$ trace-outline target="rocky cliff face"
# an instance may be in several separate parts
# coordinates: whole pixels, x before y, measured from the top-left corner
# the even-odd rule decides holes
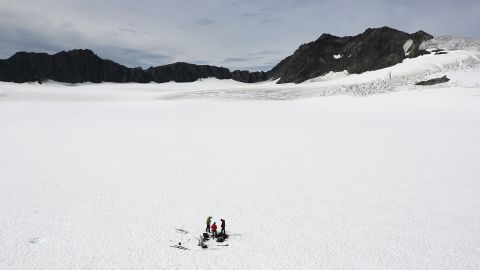
[[[109,60],[102,59],[89,50],[73,50],[68,52],[61,52],[53,55],[49,55],[44,53],[29,53],[23,52],[17,53],[10,58],[0,62],[0,80],[20,83],[25,82],[39,81],[48,79],[63,82],[73,83],[92,82],[96,83],[101,82],[147,82],[148,78],[141,68],[128,68]]]
[[[269,72],[271,78],[280,79],[278,83],[286,83],[290,82],[299,83],[312,78],[320,76],[331,71],[336,72],[346,70],[350,73],[362,73],[368,71],[375,70],[391,66],[402,62],[405,58],[418,56],[427,52],[419,49],[420,44],[424,41],[434,37],[422,31],[410,34],[386,27],[381,28],[368,29],[362,34],[355,36],[339,37],[328,34],[323,34],[320,38],[313,42],[301,46],[293,54],[282,61]]]
[[[226,68],[219,67],[206,65],[197,65],[180,62],[181,63],[177,63],[156,67],[152,67],[146,70],[146,71],[151,77],[154,82],[160,83],[172,81],[179,82],[192,82],[202,78],[214,77],[220,79],[231,79],[232,77],[231,72]]]
[[[270,79],[279,79],[279,83],[286,83],[290,82],[299,83],[322,75],[331,71],[336,72],[346,70],[350,73],[359,73],[388,67],[401,62],[406,58],[413,57],[428,53],[420,48],[421,42],[434,38],[423,31],[410,34],[386,27],[372,29],[368,29],[363,33],[356,36],[339,37],[328,34],[324,34],[316,41],[300,46],[294,54],[284,59],[270,71],[266,72],[232,71],[221,67],[183,63],[177,63],[145,69],[139,68],[129,68],[109,60],[102,59],[89,50],[74,50],[50,55],[43,53],[32,53],[20,52],[5,60],[0,60],[0,81],[16,82],[18,83],[49,80],[72,83],[93,82],[137,82],[141,83],[154,82],[192,82],[202,78],[214,77],[220,79],[232,79],[247,83],[263,81]]]
[[[421,81],[415,84],[416,85],[423,85],[421,86],[434,85],[448,82],[450,81],[449,77],[448,79],[446,75],[445,76],[437,78],[434,78],[429,80]]]
[[[197,65],[185,63],[176,63],[162,66],[154,67],[144,70],[141,68],[129,68],[109,60],[102,59],[89,50],[73,50],[66,52],[61,52],[53,55],[49,55],[44,53],[32,53],[20,52],[5,60],[0,60],[0,81],[16,82],[18,83],[51,80],[62,82],[73,83],[92,82],[96,83],[103,82],[115,82],[119,83],[128,82],[136,82],[140,83],[155,82],[159,83],[172,81],[181,82],[192,82],[202,78],[214,77],[220,79],[233,79],[244,82],[252,82],[260,80],[266,80],[266,75],[262,73],[244,71],[240,72],[239,71],[231,72],[226,68],[204,65]]]
[[[232,79],[238,81],[248,83],[253,83],[263,81],[265,81],[269,79],[269,74],[270,73],[261,71],[262,72],[254,72],[235,70],[237,71],[232,72]]]

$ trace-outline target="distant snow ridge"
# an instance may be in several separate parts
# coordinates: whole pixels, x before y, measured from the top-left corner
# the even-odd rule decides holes
[[[460,50],[471,51],[480,51],[480,39],[471,38],[467,37],[445,36],[440,36],[433,39],[426,41],[421,44],[420,49],[440,49],[448,51]]]

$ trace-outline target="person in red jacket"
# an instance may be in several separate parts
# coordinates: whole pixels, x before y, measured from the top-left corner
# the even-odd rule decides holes
[[[217,226],[215,221],[211,226],[212,238],[215,238],[217,235]]]

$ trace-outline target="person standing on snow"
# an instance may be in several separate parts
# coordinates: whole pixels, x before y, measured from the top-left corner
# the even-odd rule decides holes
[[[210,229],[212,216],[208,216],[210,217],[207,217],[206,224],[206,232],[210,233]]]
[[[216,238],[217,234],[217,226],[215,221],[212,226],[211,224],[212,237],[213,239]]]
[[[224,238],[226,234],[225,229],[225,220],[223,219],[221,219],[221,233]]]

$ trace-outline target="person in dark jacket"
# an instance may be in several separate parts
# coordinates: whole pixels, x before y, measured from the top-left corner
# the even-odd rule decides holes
[[[211,226],[212,236],[213,239],[216,238],[217,234],[217,226],[215,221]]]
[[[225,229],[225,220],[223,219],[221,219],[221,234],[225,237],[226,234]]]
[[[212,216],[208,216],[210,217],[207,217],[206,224],[206,232],[210,233],[211,232],[210,229]]]

